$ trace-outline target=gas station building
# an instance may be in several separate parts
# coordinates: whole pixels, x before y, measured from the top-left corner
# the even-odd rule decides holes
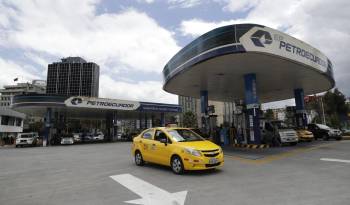
[[[335,86],[332,63],[322,52],[308,44],[287,34],[265,26],[254,24],[237,24],[217,28],[202,35],[183,48],[170,59],[163,69],[164,82],[163,89],[168,92],[182,96],[186,96],[200,99],[200,104],[202,123],[202,127],[208,129],[210,120],[208,101],[235,102],[237,108],[234,114],[234,126],[247,144],[261,144],[260,121],[260,104],[264,103],[294,98],[296,106],[296,121],[298,127],[305,127],[307,123],[303,96],[327,91]]]
[[[13,97],[12,108],[17,111],[24,113],[29,116],[38,117],[43,117],[45,124],[45,135],[48,141],[53,134],[58,134],[80,132],[92,132],[98,130],[103,132],[106,140],[112,141],[117,139],[118,134],[129,132],[136,133],[141,130],[154,126],[163,126],[168,123],[173,123],[177,114],[181,112],[181,107],[177,105],[146,102],[91,97],[38,94],[39,95],[17,95]]]

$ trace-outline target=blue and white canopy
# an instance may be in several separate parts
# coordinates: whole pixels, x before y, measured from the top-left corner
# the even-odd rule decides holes
[[[335,86],[332,63],[322,52],[306,43],[286,34],[271,28],[254,24],[240,24],[221,27],[206,33],[196,39],[181,50],[167,63],[163,70],[164,82],[163,90],[175,94],[195,97],[199,98],[200,90],[208,90],[210,100],[231,101],[244,98],[244,90],[243,75],[251,73],[255,73],[257,77],[257,86],[259,98],[261,102],[267,102],[292,98],[294,97],[293,90],[297,88],[303,88],[306,95],[327,91]]]

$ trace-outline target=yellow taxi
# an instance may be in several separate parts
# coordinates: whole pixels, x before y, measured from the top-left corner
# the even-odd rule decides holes
[[[224,165],[223,151],[218,145],[206,140],[188,128],[160,127],[155,128],[151,128],[144,131],[133,139],[132,147],[131,151],[136,165],[141,166],[146,162],[150,162],[167,166],[170,166],[175,174],[181,174],[186,170],[196,170],[213,169]]]
[[[314,140],[314,136],[313,133],[305,129],[296,129],[297,134],[299,141],[303,141],[310,142]]]

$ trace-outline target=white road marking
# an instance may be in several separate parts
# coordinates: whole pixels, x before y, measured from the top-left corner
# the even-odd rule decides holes
[[[129,201],[124,201],[127,203],[143,205],[184,205],[187,193],[187,191],[183,191],[174,193],[170,193],[141,179],[138,178],[130,174],[123,174],[119,175],[110,176],[111,178],[138,195],[143,198]]]
[[[322,158],[319,160],[326,161],[335,162],[350,163],[350,160],[337,159],[333,158]]]

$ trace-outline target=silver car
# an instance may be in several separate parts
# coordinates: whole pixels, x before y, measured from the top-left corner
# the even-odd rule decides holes
[[[61,143],[60,141],[61,145],[69,145],[74,144],[74,140],[72,136],[65,136],[61,138]]]
[[[38,133],[34,132],[30,132],[32,133],[19,133],[16,138],[16,147],[31,146],[36,146],[36,145],[38,138]]]

